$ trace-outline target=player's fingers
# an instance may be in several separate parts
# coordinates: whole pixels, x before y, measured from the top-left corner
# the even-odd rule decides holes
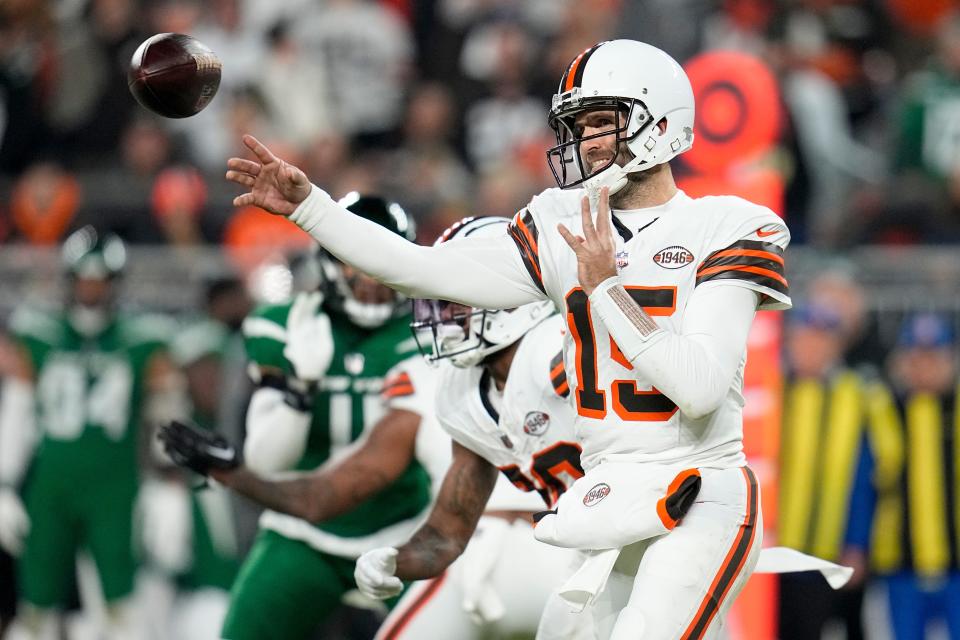
[[[277,161],[277,159],[269,149],[253,136],[249,134],[245,134],[243,137],[243,142],[256,156],[263,165]]]
[[[260,172],[262,164],[248,159],[234,157],[227,160],[227,168],[233,170],[247,173],[253,176],[257,176]]]
[[[300,186],[305,185],[308,181],[304,172],[295,166],[285,163],[282,170],[284,177],[289,183],[295,186]]]
[[[589,198],[585,195],[581,200],[581,214],[584,239],[590,242],[596,237],[596,233],[591,213]]]
[[[297,174],[298,170],[288,165],[281,168],[279,174],[279,178],[284,188],[296,188],[300,186],[300,180]]]
[[[609,213],[610,209],[609,200],[609,187],[605,186],[600,189],[598,207],[598,213]]]
[[[362,585],[372,592],[378,591],[382,586],[384,575],[370,567],[358,564],[355,573],[355,577],[358,584]]]
[[[233,199],[233,205],[239,207],[251,205],[255,204],[255,196],[251,193],[247,193],[242,195],[238,196]]]
[[[583,238],[575,235],[562,223],[558,223],[557,230],[569,246],[576,252],[578,251],[580,247],[585,241]]]
[[[402,583],[397,577],[391,577],[387,579],[378,580],[375,584],[368,584],[368,588],[372,596],[378,599],[387,599],[399,593],[403,587]]]
[[[389,547],[381,550],[378,560],[379,560],[381,568],[387,576],[393,576],[396,570],[396,559],[398,552],[396,548]]]
[[[252,187],[255,183],[255,178],[249,174],[231,170],[226,172],[225,177],[228,180],[247,187]]]
[[[600,203],[598,209],[597,220],[596,225],[599,238],[604,241],[612,244],[613,235],[612,226],[612,222],[609,204],[609,187],[602,187],[600,194]]]
[[[383,586],[383,590],[388,592],[388,595],[394,595],[400,591],[403,587],[401,580],[394,576],[392,576],[385,580],[384,581]]]

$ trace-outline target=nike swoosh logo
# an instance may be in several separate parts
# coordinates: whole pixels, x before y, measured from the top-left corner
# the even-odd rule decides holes
[[[780,230],[776,229],[764,232],[762,228],[758,228],[756,232],[759,238],[765,237],[777,234]]]
[[[648,223],[642,227],[638,229],[637,233],[639,234],[641,232],[650,226],[660,218],[658,217]]]

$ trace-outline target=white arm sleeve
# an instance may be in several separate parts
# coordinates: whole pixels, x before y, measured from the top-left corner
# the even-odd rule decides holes
[[[511,237],[461,239],[431,247],[416,245],[376,224],[351,213],[314,185],[311,193],[289,218],[310,234],[316,241],[342,261],[350,264],[408,297],[449,300],[470,306],[493,309],[512,308],[546,297],[533,283],[524,267],[517,248]]]
[[[302,456],[306,446],[311,417],[309,413],[296,410],[284,402],[282,391],[270,388],[260,388],[255,391],[251,399],[247,417],[247,434],[244,446],[244,455],[246,466],[259,473],[271,473],[290,469]]]
[[[633,310],[610,294],[610,290],[620,286],[619,278],[611,278],[600,285],[590,296],[590,303],[624,354],[636,368],[637,373],[674,402],[681,411],[693,418],[702,418],[718,408],[730,389],[744,356],[748,336],[758,302],[758,294],[748,288],[729,283],[698,287],[690,297],[679,333],[660,328],[647,333],[635,314],[640,308],[625,295]]]
[[[33,453],[37,440],[34,409],[34,393],[32,384],[14,377],[8,377],[3,380],[2,396],[0,394],[0,485],[17,486],[22,479]]]

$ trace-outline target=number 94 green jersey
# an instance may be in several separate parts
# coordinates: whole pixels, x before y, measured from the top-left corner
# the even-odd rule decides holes
[[[145,395],[147,366],[152,356],[164,348],[172,330],[171,321],[158,316],[136,316],[122,313],[98,336],[86,339],[74,330],[62,312],[44,311],[24,307],[17,310],[10,320],[10,334],[24,349],[34,372],[37,426],[41,436],[34,474],[46,467],[63,476],[91,474],[98,478],[103,474],[128,473],[135,475],[137,463],[137,436]]]

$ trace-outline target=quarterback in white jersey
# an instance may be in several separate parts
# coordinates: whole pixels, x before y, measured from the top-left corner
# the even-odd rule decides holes
[[[756,292],[760,310],[789,307],[782,253],[789,236],[781,220],[767,209],[733,197],[691,198],[679,190],[667,203],[639,210],[616,212],[614,241],[617,269],[622,288],[612,293],[626,296],[650,318],[636,318],[651,333],[645,340],[632,337],[618,341],[618,324],[607,325],[607,317],[631,323],[633,319],[620,313],[619,300],[611,295],[588,297],[578,280],[577,258],[558,233],[540,233],[561,223],[580,234],[580,193],[553,189],[539,195],[515,217],[511,231],[533,281],[566,313],[569,326],[564,363],[571,374],[574,400],[580,417],[577,435],[584,448],[583,464],[588,469],[603,459],[723,466],[729,468],[746,464],[742,452],[742,378],[745,361],[745,335],[728,355],[726,376],[690,362],[686,358],[717,356],[693,349],[645,367],[642,352],[677,335],[697,342],[689,327],[724,319],[692,316],[710,308],[699,301],[719,298],[711,289],[733,285]]]
[[[425,248],[391,237],[345,211],[296,168],[282,161],[249,135],[243,139],[258,160],[229,159],[227,178],[250,189],[235,199],[236,206],[254,204],[289,217],[337,257],[411,297],[449,300],[480,308],[506,309],[549,298],[566,317],[569,332],[564,351],[566,370],[577,410],[576,433],[583,447],[584,478],[578,481],[585,502],[601,484],[618,496],[637,486],[626,479],[643,473],[656,484],[684,469],[700,469],[703,483],[700,496],[679,528],[643,543],[632,591],[617,618],[609,637],[635,637],[638,627],[646,638],[705,638],[718,633],[725,611],[755,566],[762,536],[757,483],[742,454],[741,390],[747,338],[756,310],[790,307],[783,255],[791,236],[783,223],[773,212],[735,197],[689,198],[677,188],[668,161],[693,145],[694,103],[692,88],[682,68],[667,53],[638,41],[618,40],[596,44],[571,62],[552,101],[549,120],[557,135],[557,145],[547,153],[560,189],[547,189],[518,214],[507,236],[457,240]],[[618,524],[584,516],[583,526],[606,532]],[[596,479],[617,477],[613,485]]]

